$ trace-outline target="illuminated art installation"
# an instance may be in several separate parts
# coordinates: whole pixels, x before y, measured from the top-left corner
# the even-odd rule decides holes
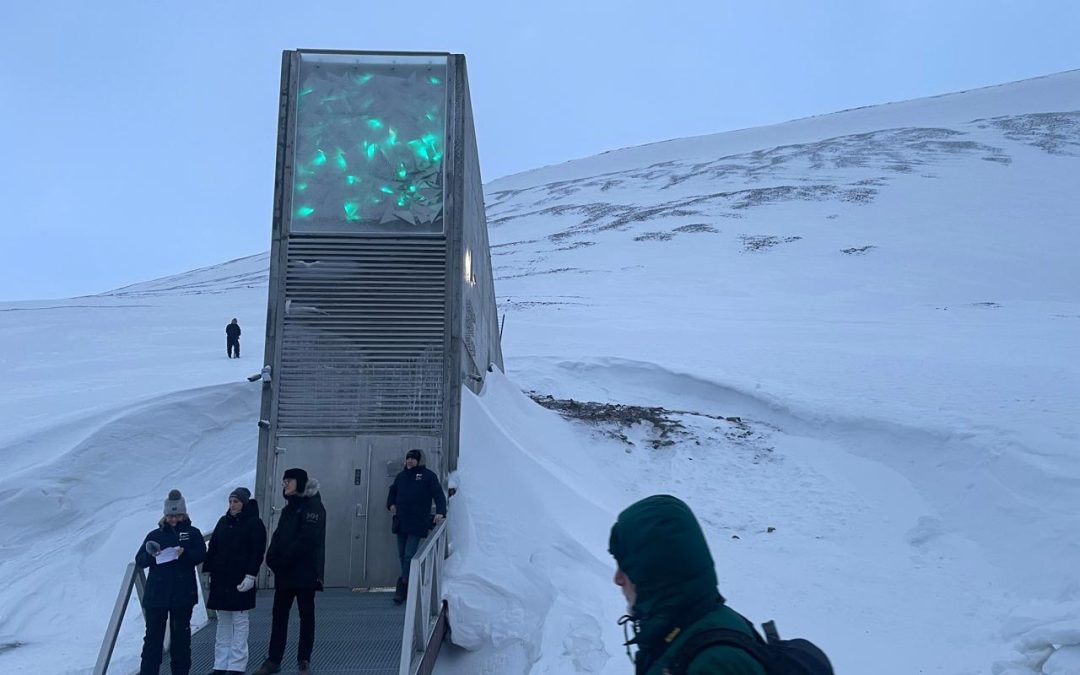
[[[443,230],[443,165],[447,91],[445,58],[441,63],[431,59],[401,59],[393,63],[380,63],[378,59],[358,62],[332,54],[303,58],[296,104],[295,177],[293,200],[293,231],[332,230],[439,232]]]

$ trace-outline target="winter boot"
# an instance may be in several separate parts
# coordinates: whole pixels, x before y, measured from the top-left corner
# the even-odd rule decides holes
[[[407,582],[404,578],[400,578],[397,582],[393,599],[395,604],[399,604],[403,603],[407,596]]]
[[[309,661],[303,660],[298,662],[298,675],[312,675]]]
[[[259,668],[253,675],[272,675],[281,671],[280,664],[267,658]]]

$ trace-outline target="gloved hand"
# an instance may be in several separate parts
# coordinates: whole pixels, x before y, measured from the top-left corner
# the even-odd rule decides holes
[[[152,556],[156,556],[160,553],[161,549],[161,545],[157,542],[153,540],[148,540],[145,544],[145,548],[146,552]]]
[[[237,586],[237,590],[242,593],[251,590],[255,585],[256,580],[254,576],[250,575],[245,575],[243,581]]]

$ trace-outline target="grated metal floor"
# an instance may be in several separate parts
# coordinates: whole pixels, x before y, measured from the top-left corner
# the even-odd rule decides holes
[[[316,634],[311,664],[312,672],[317,675],[395,675],[398,673],[405,608],[392,603],[392,592],[353,592],[347,589],[332,589],[316,594]],[[272,590],[258,591],[257,607],[252,611],[250,623],[248,674],[258,668],[267,656],[271,624]],[[216,622],[211,622],[192,637],[192,675],[203,675],[212,672]],[[295,604],[290,619],[287,647],[282,664],[281,674],[296,673],[297,647],[299,624]],[[167,654],[160,673],[171,675]]]

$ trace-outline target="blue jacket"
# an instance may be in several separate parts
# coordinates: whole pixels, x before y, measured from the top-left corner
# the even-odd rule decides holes
[[[422,465],[409,469],[399,472],[389,490],[386,504],[388,509],[392,506],[396,506],[396,514],[399,524],[399,533],[425,538],[432,526],[431,505],[434,500],[436,513],[445,515],[447,504],[440,482],[436,474]]]
[[[193,606],[198,603],[197,581],[195,568],[205,559],[206,547],[202,533],[186,518],[173,527],[162,520],[157,528],[147,534],[135,557],[136,564],[142,568],[150,568],[143,599],[143,607],[148,608],[167,608]],[[145,551],[146,541],[156,541],[162,549],[179,546],[185,550],[179,559],[158,565],[155,558]]]

